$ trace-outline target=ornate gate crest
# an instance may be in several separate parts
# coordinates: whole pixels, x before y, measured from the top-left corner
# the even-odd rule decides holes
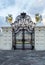
[[[33,32],[32,31],[34,27],[34,24],[31,19],[30,16],[25,13],[22,13],[16,17],[14,24],[15,33],[16,33],[21,29],[25,29],[29,31],[29,32]]]

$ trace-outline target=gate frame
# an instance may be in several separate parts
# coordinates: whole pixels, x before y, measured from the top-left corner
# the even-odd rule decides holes
[[[14,48],[14,50],[19,49],[19,48],[16,48],[16,34],[19,34],[17,33],[20,31],[24,32],[22,34],[23,37],[22,38],[22,50],[24,50],[28,48],[25,48],[24,44],[25,46],[25,37],[24,39],[25,35],[25,30],[31,34],[31,47],[32,45],[31,49],[29,47],[28,49],[32,50],[34,49],[34,46],[32,44],[32,36],[33,32],[34,31],[30,32],[26,29],[22,28],[24,29],[18,29],[20,30],[16,33],[15,32],[15,45],[13,46]],[[20,49],[21,49],[21,48],[20,48]]]

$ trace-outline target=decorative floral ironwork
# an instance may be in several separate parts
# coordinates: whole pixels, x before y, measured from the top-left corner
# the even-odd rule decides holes
[[[35,25],[32,21],[30,16],[24,13],[22,13],[16,17],[14,24],[15,33],[16,33],[21,29],[26,29],[30,32],[32,32]]]

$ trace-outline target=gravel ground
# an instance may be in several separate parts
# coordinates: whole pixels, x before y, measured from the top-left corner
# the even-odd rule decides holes
[[[5,51],[0,51],[0,65],[45,65],[45,51],[40,51],[28,50],[15,50],[7,51],[9,50]]]

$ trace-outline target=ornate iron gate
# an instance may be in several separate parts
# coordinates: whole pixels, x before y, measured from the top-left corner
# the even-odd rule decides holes
[[[34,24],[31,20],[30,16],[28,15],[25,14],[27,13],[20,13],[22,14],[16,17],[16,21],[14,23],[14,32],[15,36],[14,34],[15,40],[14,38],[15,42],[14,49],[32,49],[32,36],[34,25]]]

